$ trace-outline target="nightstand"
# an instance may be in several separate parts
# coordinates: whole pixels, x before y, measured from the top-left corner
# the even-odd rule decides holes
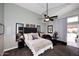
[[[19,39],[22,41],[18,42],[18,48],[23,48],[24,46],[24,40],[23,39]]]
[[[25,43],[24,40],[25,39],[21,36],[18,41],[18,48],[23,48]]]

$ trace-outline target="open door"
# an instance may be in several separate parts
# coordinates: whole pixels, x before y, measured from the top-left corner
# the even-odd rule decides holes
[[[74,46],[72,47],[77,47],[78,49],[78,24],[79,26],[78,20],[78,16],[74,17],[72,17],[67,19],[67,45]]]

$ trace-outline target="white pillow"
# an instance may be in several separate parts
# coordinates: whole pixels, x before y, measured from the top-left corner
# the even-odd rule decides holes
[[[30,32],[28,35],[28,39],[31,40],[33,39],[32,34]]]
[[[28,34],[24,34],[25,40],[26,40],[30,39],[28,38]]]

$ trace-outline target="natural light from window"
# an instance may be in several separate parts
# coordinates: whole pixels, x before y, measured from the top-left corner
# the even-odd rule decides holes
[[[78,22],[78,16],[74,17],[72,17],[68,18],[68,19],[67,23],[76,22]]]
[[[76,39],[77,35],[78,35],[77,33],[78,27],[77,29],[78,23],[77,24],[78,20],[78,16],[73,16],[75,17],[71,17],[67,19],[67,45],[68,45],[72,46],[77,47],[76,41],[77,43]]]

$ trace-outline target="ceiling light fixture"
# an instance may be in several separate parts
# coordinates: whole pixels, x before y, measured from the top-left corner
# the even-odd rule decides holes
[[[49,21],[49,18],[48,18],[44,20],[47,21],[45,22]]]
[[[47,14],[44,14],[44,21],[46,22],[50,21],[54,21],[55,18],[56,20],[58,16],[56,15],[57,16],[53,16],[49,17],[48,15],[48,3],[46,3],[46,12]]]

